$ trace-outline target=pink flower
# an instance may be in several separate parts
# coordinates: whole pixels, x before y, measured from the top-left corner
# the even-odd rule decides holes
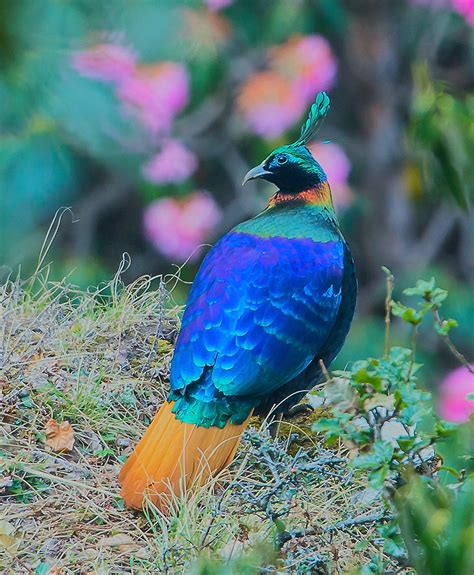
[[[305,108],[305,104],[299,95],[289,85],[287,81],[275,72],[267,71],[254,74],[242,86],[238,98],[238,106],[249,126],[256,134],[269,139],[278,137],[291,127],[301,116]]]
[[[189,93],[189,82],[186,68],[181,64],[170,62],[161,62],[153,65],[142,65],[136,68],[134,73],[121,84],[118,89],[118,95],[128,109],[137,116],[141,122],[153,135],[169,133],[172,122],[177,114],[184,108],[188,101]]]
[[[343,149],[335,143],[329,143],[315,142],[307,146],[314,157],[322,167],[326,173],[331,189],[335,205],[339,207],[345,207],[351,202],[352,194],[348,182],[351,166],[350,161]]]
[[[105,81],[119,84],[129,77],[133,73],[136,61],[136,54],[131,49],[118,44],[104,43],[96,46],[88,50],[74,52],[71,57],[72,65],[81,75]]]
[[[463,16],[469,24],[474,25],[474,0],[451,0],[453,9]]]
[[[470,415],[474,413],[474,374],[469,371],[464,365],[450,372],[443,381],[440,387],[438,409],[441,417],[446,420],[457,423],[462,423],[468,421]]]
[[[232,4],[234,0],[205,0],[206,3],[209,9],[215,11],[219,10],[228,6]]]
[[[291,38],[285,43],[270,50],[270,60],[271,68],[287,79],[291,84],[294,91],[302,96],[306,103],[312,102],[319,91],[330,89],[334,84],[337,72],[337,61],[328,42],[324,37],[317,35],[297,36]]]
[[[213,198],[205,192],[199,191],[193,193],[184,199],[166,198],[155,201],[147,207],[144,216],[144,228],[145,234],[154,247],[170,259],[185,262],[189,257],[192,261],[197,258],[202,249],[202,245],[221,217],[221,212]]]
[[[160,152],[153,156],[143,167],[142,172],[144,177],[150,182],[160,184],[174,182],[181,182],[187,179],[197,168],[197,159],[195,155],[186,148],[177,140],[169,140],[164,142]]]

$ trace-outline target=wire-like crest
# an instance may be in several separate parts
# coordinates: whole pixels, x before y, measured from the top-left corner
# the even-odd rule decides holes
[[[314,139],[330,109],[330,99],[324,91],[317,94],[315,101],[312,105],[307,119],[301,130],[301,134],[297,141],[292,144],[297,146],[306,144]]]

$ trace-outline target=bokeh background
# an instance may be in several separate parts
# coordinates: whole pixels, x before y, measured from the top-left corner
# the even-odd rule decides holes
[[[262,182],[241,188],[242,176],[276,146],[294,140],[316,91],[325,90],[331,95],[332,111],[311,150],[329,174],[336,207],[356,260],[361,285],[357,319],[337,365],[381,351],[383,343],[384,264],[396,275],[397,290],[434,275],[439,285],[451,291],[445,314],[459,320],[452,339],[464,353],[472,358],[474,322],[474,219],[467,206],[474,193],[474,4],[472,0],[113,0],[0,0],[0,275],[33,273],[45,248],[50,248],[42,263],[52,262],[51,278],[65,277],[83,288],[112,278],[125,252],[131,257],[122,275],[128,283],[142,274],[180,276],[172,295],[181,303],[208,245],[237,223],[263,209],[273,188]],[[421,338],[420,359],[426,362],[427,385],[435,385],[455,364],[435,336]],[[50,224],[57,233],[51,246],[42,245]],[[409,336],[399,327],[400,342]]]

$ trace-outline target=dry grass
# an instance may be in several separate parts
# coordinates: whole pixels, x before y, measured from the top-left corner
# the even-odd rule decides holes
[[[108,284],[84,293],[64,283],[49,283],[46,269],[28,282],[10,281],[0,288],[0,573],[10,574],[37,573],[65,574],[186,573],[196,558],[206,556],[227,560],[273,539],[276,524],[261,504],[268,495],[272,510],[291,509],[280,517],[286,530],[310,528],[309,534],[284,543],[274,566],[264,572],[306,573],[301,566],[322,556],[330,573],[341,573],[374,551],[370,542],[365,550],[355,551],[356,544],[372,535],[376,524],[342,525],[338,522],[380,510],[380,501],[369,501],[363,479],[351,475],[343,453],[329,453],[342,459],[337,465],[302,473],[291,471],[295,455],[289,444],[305,446],[296,450],[308,461],[328,456],[328,452],[314,441],[303,418],[296,435],[286,434],[275,445],[262,430],[255,432],[261,439],[260,447],[250,432],[230,473],[179,501],[171,518],[165,518],[151,508],[146,515],[125,510],[118,493],[117,476],[120,466],[166,394],[169,364],[177,325],[177,310],[162,282],[144,278],[125,288],[118,275]],[[76,439],[72,453],[55,454],[45,445],[45,424],[49,419],[71,422]],[[261,450],[272,450],[273,465],[260,459]],[[277,487],[274,464],[287,479]]]

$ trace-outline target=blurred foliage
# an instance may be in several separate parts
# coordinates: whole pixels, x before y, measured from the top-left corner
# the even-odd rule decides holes
[[[409,134],[411,143],[420,163],[427,188],[441,195],[452,195],[455,200],[464,210],[468,210],[469,198],[474,197],[474,166],[472,160],[474,153],[474,95],[468,95],[463,99],[457,98],[448,92],[446,85],[440,82],[433,82],[425,65],[418,65],[414,70],[415,92],[412,108],[411,124]]]
[[[434,279],[427,281],[419,280],[414,287],[403,290],[404,295],[418,298],[416,305],[410,306],[392,299],[394,278],[386,268],[387,286],[385,325],[385,352],[383,356],[355,362],[346,371],[335,371],[321,393],[330,407],[329,417],[318,419],[313,426],[314,431],[322,434],[329,445],[342,441],[353,454],[352,467],[368,474],[369,483],[374,490],[384,492],[387,513],[398,511],[388,522],[380,526],[379,532],[383,539],[383,552],[403,567],[410,564],[419,575],[453,572],[467,575],[471,572],[474,558],[470,543],[474,526],[474,511],[472,506],[474,459],[474,418],[460,426],[441,419],[434,408],[431,393],[419,386],[418,375],[423,366],[415,362],[419,327],[430,315],[434,333],[443,339],[452,354],[462,363],[468,363],[451,342],[451,331],[458,326],[454,320],[441,318],[439,311],[447,302],[448,292],[438,287]],[[410,348],[392,346],[390,333],[392,314],[410,326],[412,335]],[[359,569],[358,575],[385,574],[389,566],[380,554],[374,554],[371,563]]]
[[[399,523],[410,561],[418,575],[443,575],[447,573],[456,573],[456,575],[470,575],[474,570],[474,551],[472,545],[474,530],[474,512],[472,504],[474,500],[474,475],[471,474],[455,491],[442,486],[435,480],[412,475],[407,484],[399,492],[395,500],[399,514]]]

